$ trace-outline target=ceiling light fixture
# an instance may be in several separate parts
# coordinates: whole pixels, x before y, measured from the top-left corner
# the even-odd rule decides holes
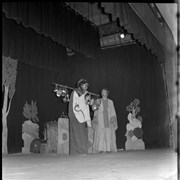
[[[120,37],[122,40],[125,36],[125,34],[124,33],[120,33]]]
[[[126,34],[125,30],[122,28],[121,27],[120,34],[119,32],[120,36],[121,39],[125,38],[125,34]]]

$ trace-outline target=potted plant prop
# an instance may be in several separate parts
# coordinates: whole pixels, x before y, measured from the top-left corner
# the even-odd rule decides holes
[[[137,115],[140,111],[140,107],[138,106],[140,103],[139,99],[134,99],[134,101],[129,104],[126,108],[126,109],[129,113],[127,117],[127,118],[129,122],[126,126],[126,135],[125,133],[126,138],[125,149],[128,150],[141,150],[145,149],[145,145],[142,139],[143,132],[142,127],[142,121],[143,121],[141,116],[136,117]]]
[[[31,142],[35,139],[39,139],[39,128],[38,121],[39,123],[39,118],[37,117],[38,113],[36,102],[32,102],[34,101],[32,99],[31,104],[29,104],[26,102],[23,108],[23,114],[27,120],[25,120],[22,126],[22,138],[24,141],[24,148],[22,148],[22,152],[25,153],[29,153],[30,151],[30,146]]]

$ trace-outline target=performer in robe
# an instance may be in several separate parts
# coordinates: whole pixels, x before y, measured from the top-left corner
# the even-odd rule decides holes
[[[89,108],[89,104],[88,106],[85,100],[85,95],[87,94],[88,84],[86,80],[82,79],[80,79],[77,84],[77,87],[79,88],[74,89],[70,97],[68,113],[70,121],[69,126],[70,124],[70,153],[71,155],[80,154],[87,154],[88,152],[88,135],[87,120],[90,127],[90,117]]]
[[[102,153],[102,152],[106,153],[111,152],[117,152],[116,140],[116,136],[115,131],[118,129],[116,112],[115,110],[113,101],[108,98],[109,92],[109,90],[107,89],[102,89],[101,92],[102,99],[99,99],[100,104],[98,110],[97,109],[94,113],[94,117],[92,122],[92,126],[95,130],[93,146],[93,151],[94,153],[98,152]]]

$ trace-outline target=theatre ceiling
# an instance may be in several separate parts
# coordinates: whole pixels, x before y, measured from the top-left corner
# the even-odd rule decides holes
[[[116,19],[112,19],[112,14],[108,12],[113,12],[113,3],[108,3],[108,11],[105,11],[103,5],[106,3],[96,2],[65,2],[65,5],[76,12],[76,13],[81,15],[85,19],[89,21],[94,25],[98,27],[99,31],[100,40],[101,46],[102,49],[125,45],[128,44],[136,43],[137,42],[133,36],[133,34],[129,34],[124,28],[120,26],[118,18]],[[159,10],[155,3],[148,3],[149,6],[161,25],[162,26],[167,25],[166,21]],[[125,34],[124,35],[124,36],[121,35]],[[134,3],[129,3],[132,4]]]
[[[105,12],[103,7],[102,7],[100,2],[65,2],[66,5],[70,8],[71,8],[77,13],[83,16],[85,18],[84,19],[88,20],[94,25],[98,27],[99,31],[100,41],[102,50],[104,48],[106,48],[120,46],[131,43],[136,43],[136,42],[132,35],[127,33],[125,29],[119,25],[118,20],[112,20],[111,14]],[[109,8],[113,8],[111,5]]]

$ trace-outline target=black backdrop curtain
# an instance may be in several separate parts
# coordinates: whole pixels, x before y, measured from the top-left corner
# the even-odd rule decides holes
[[[22,130],[22,123],[24,119],[23,114],[23,107],[26,101],[30,102],[32,100],[37,101],[40,123],[40,137],[43,138],[42,130],[45,122],[56,120],[58,119],[62,112],[67,112],[67,104],[62,103],[60,99],[56,97],[53,91],[54,87],[50,83],[55,82],[74,87],[79,78],[83,78],[87,79],[90,85],[89,90],[93,92],[98,93],[104,87],[110,88],[110,97],[114,102],[117,113],[118,120],[117,143],[118,148],[124,148],[126,125],[128,122],[127,117],[126,106],[135,98],[139,98],[141,102],[140,106],[141,108],[141,115],[143,119],[144,139],[147,148],[166,147],[169,145],[169,123],[167,113],[167,105],[162,74],[162,68],[156,57],[153,55],[143,47],[136,44],[137,45],[129,45],[113,49],[103,50],[99,56],[95,59],[85,57],[79,54],[69,57],[66,62],[64,62],[58,72],[47,70],[20,62],[18,65],[16,88],[16,92],[13,98],[11,110],[8,119],[9,136],[8,141],[8,145],[9,153],[21,152],[22,142],[21,134]]]
[[[59,70],[66,59],[66,48],[54,42],[49,38],[47,38],[34,32],[31,28],[26,28],[21,24],[17,24],[14,20],[8,19],[6,19],[3,15],[2,20],[2,41],[3,39],[2,46],[2,51],[3,55],[7,57],[9,56],[13,59],[17,59],[18,61],[44,68],[55,71],[59,71]]]
[[[39,2],[4,2],[2,8],[3,13],[5,14],[6,18],[15,20],[17,24],[22,23],[24,27],[28,28],[32,28],[36,33],[41,34],[64,46],[66,46],[76,51],[89,57],[93,57],[97,55],[97,54],[100,49],[100,45],[98,28],[92,25],[90,21],[84,20],[82,16],[79,15],[69,8],[65,7],[64,2],[43,2],[45,3]]]
[[[141,102],[140,106],[141,108],[141,115],[143,119],[144,139],[147,148],[160,147],[164,147],[169,145],[169,128],[168,109],[162,73],[162,67],[158,60],[157,62],[157,57],[153,55],[142,46],[137,45],[130,45],[118,48],[103,50],[101,53],[96,59],[86,58],[80,55],[75,55],[68,58],[69,63],[73,74],[69,82],[72,83],[81,78],[87,79],[90,85],[89,90],[93,92],[98,93],[102,88],[106,87],[110,89],[110,97],[114,102],[117,113],[119,127],[117,131],[117,144],[118,148],[124,148],[126,125],[128,122],[127,117],[126,106],[137,97]]]

